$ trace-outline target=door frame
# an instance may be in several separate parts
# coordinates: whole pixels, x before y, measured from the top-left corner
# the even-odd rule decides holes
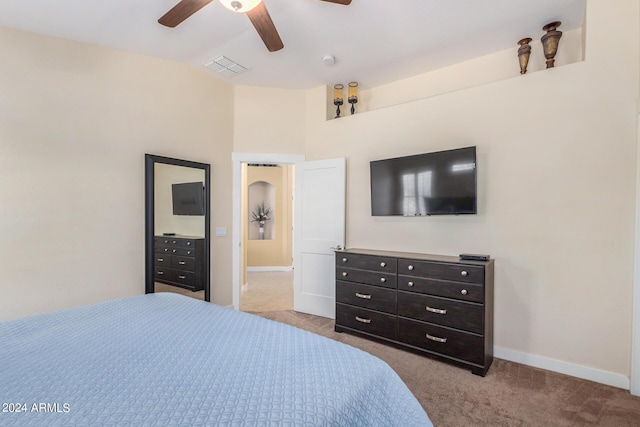
[[[232,152],[232,302],[234,310],[240,310],[241,283],[242,251],[242,236],[241,225],[242,214],[241,210],[242,206],[241,194],[242,176],[242,163],[268,163],[281,165],[288,164],[293,164],[305,161],[305,156],[301,154],[254,153],[242,153]],[[294,204],[294,218],[296,214]]]
[[[636,200],[634,248],[634,269],[632,311],[632,334],[630,378],[630,394],[640,396],[640,115],[638,115],[637,122],[636,147]]]

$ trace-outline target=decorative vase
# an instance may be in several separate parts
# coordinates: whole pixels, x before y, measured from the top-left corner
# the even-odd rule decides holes
[[[264,221],[260,221],[259,224],[259,240],[264,240],[264,227],[265,223]]]
[[[543,47],[544,54],[546,59],[546,69],[554,67],[555,57],[557,52],[559,41],[562,35],[562,32],[556,29],[561,25],[561,21],[554,21],[544,26],[542,29],[548,32],[542,36],[541,40]]]
[[[520,74],[526,74],[531,51],[531,46],[528,44],[533,40],[530,38],[524,38],[517,42],[521,46],[518,50],[518,56],[520,68]]]

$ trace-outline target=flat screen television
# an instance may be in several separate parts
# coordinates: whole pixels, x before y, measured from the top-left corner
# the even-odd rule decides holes
[[[476,175],[476,146],[374,161],[370,161],[371,211],[373,216],[415,216],[477,214]]]
[[[172,193],[173,215],[186,215],[199,216],[205,214],[204,195],[204,186],[202,182],[192,182],[188,183],[184,183],[172,184]]]

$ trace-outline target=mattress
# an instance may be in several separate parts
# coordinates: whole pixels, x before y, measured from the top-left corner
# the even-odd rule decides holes
[[[176,294],[158,293],[112,301],[0,323],[0,426],[130,425],[140,426],[427,426],[432,424],[420,404],[393,370],[381,360],[358,349],[294,327]]]

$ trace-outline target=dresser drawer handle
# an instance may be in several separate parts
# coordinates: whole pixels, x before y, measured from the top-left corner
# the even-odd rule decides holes
[[[190,255],[192,252],[193,251],[187,251],[187,255]]]
[[[355,293],[356,297],[364,299],[366,299],[370,300],[372,297],[373,296],[359,293]]]
[[[158,275],[162,275],[165,273],[161,271],[158,271],[157,273]]]
[[[462,276],[464,277],[468,276],[468,272],[463,270],[461,273]]]
[[[180,265],[184,265],[187,263],[184,261],[179,261],[178,264]]]
[[[386,283],[386,278],[382,277],[380,280],[380,282],[384,283],[385,281]]]
[[[165,252],[169,252],[169,249],[168,248],[164,248],[163,251]]]
[[[342,276],[344,277],[348,276],[348,273],[346,272],[342,272]]]
[[[173,249],[172,252],[175,253],[178,251],[175,249]]]
[[[380,265],[380,267],[386,267],[386,263],[385,262],[381,262]]]
[[[468,293],[469,292],[465,289],[462,289],[461,292],[462,295],[467,295]]]
[[[159,262],[163,262],[165,260],[162,258],[157,258],[158,263]]]
[[[191,245],[191,242],[190,241],[186,243],[188,247],[189,246]]]
[[[173,239],[172,244],[176,244],[177,242],[178,241],[174,240]]]
[[[408,285],[409,287],[413,287],[414,286],[414,282],[410,281],[409,280]]]
[[[426,311],[430,311],[428,312],[439,314],[446,315],[447,311],[446,309],[439,309],[426,306]]]
[[[178,275],[179,279],[184,279],[187,277],[184,275],[179,275],[179,277]]]
[[[431,334],[426,334],[426,338],[433,341],[442,343],[446,343],[447,342],[447,338],[442,338],[430,335]]]
[[[356,321],[367,324],[369,324],[371,323],[371,319],[365,319],[357,316],[355,317]]]
[[[344,258],[343,256],[342,261],[344,263],[348,262],[348,260],[345,256]]]
[[[414,266],[412,265],[410,265],[407,267],[409,271],[410,271],[414,270]]]

